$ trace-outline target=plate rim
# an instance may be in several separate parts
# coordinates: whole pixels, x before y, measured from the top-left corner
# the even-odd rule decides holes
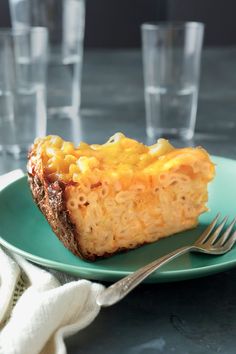
[[[86,262],[89,267],[84,268],[83,265],[70,265],[70,264],[52,260],[33,254],[17,247],[7,241],[0,234],[0,244],[7,249],[19,255],[20,255],[33,262],[44,266],[64,272],[76,274],[79,276],[85,276],[89,274],[88,279],[99,280],[104,280],[98,276],[106,275],[111,279],[116,280],[132,273],[134,271],[125,270],[105,269],[100,267],[96,268],[96,262]],[[219,263],[214,263],[206,266],[175,270],[158,270],[153,273],[147,278],[147,282],[154,282],[156,283],[165,281],[168,282],[172,282],[182,280],[192,279],[222,272],[234,267],[236,264],[236,258],[234,259]],[[23,180],[27,178],[27,174],[23,174],[25,175],[12,182],[0,190],[0,199],[2,193],[11,188],[15,184],[19,183]],[[216,159],[215,163],[217,166],[217,160],[223,160],[227,163],[231,163],[236,164],[236,160],[230,158],[214,155],[210,155],[212,160]]]

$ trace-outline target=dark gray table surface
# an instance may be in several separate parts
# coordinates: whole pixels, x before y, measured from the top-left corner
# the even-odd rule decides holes
[[[119,304],[102,310],[97,318],[90,326],[74,336],[66,339],[68,354],[82,353],[111,354],[141,354],[164,353],[195,354],[236,353],[236,269],[205,278],[173,283],[141,285]],[[115,132],[121,131],[132,137],[146,141],[141,52],[137,51],[96,51],[86,52],[84,58],[82,96],[81,125],[80,137],[85,141],[101,143]],[[236,158],[236,48],[210,48],[203,51],[201,80],[196,131],[195,137],[191,144],[204,146],[213,154],[232,158]],[[9,157],[6,162],[0,156],[0,174],[17,167],[25,167],[25,161],[12,161]]]

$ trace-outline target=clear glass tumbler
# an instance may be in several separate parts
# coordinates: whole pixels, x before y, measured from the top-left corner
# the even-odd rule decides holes
[[[184,140],[192,139],[194,134],[196,119],[198,96],[201,53],[204,31],[204,26],[202,23],[192,22],[176,23],[165,22],[157,24],[145,24],[141,25],[144,78],[144,82],[146,115],[146,129],[148,137],[153,140],[157,138],[162,137]]]
[[[83,47],[85,16],[85,0],[10,0],[10,8],[12,23],[14,28],[22,28],[33,26],[43,26],[48,29],[49,37],[49,50],[48,63],[47,86],[47,103],[50,133],[57,133],[57,125],[61,125],[63,130],[68,128],[67,124],[71,124],[66,118],[78,119],[81,97],[81,77],[83,54]],[[50,121],[50,117],[55,119]],[[60,122],[58,118],[62,118]],[[65,120],[65,125],[62,121]]]
[[[16,158],[26,154],[30,146],[37,136],[44,136],[46,132],[46,99],[45,87],[47,60],[47,43],[48,37],[46,28],[34,28],[30,29],[15,30],[3,29],[0,30],[0,144],[3,151],[13,154]]]

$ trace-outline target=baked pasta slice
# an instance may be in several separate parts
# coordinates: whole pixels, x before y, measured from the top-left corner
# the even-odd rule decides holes
[[[161,139],[154,145],[146,146],[118,132],[103,145],[88,145],[82,141],[77,148],[72,143],[64,141],[59,136],[49,136],[36,140],[29,155],[28,168],[29,182],[34,199],[55,233],[65,246],[75,254],[85,259],[92,260],[101,257],[106,257],[123,250],[128,250],[193,227],[197,225],[199,215],[207,210],[206,203],[208,199],[207,184],[213,179],[215,170],[207,152],[202,147],[176,149],[167,140]]]

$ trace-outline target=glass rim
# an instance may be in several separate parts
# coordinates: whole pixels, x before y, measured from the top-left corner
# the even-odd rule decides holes
[[[203,22],[193,21],[161,21],[159,22],[148,22],[141,24],[141,29],[142,31],[147,30],[158,30],[171,28],[176,29],[183,29],[191,27],[195,27],[197,29],[204,29],[205,25]]]
[[[34,27],[16,28],[4,27],[0,28],[0,37],[4,36],[8,36],[23,35],[36,32],[41,33],[48,34],[48,30],[47,27],[39,26],[32,26]]]

